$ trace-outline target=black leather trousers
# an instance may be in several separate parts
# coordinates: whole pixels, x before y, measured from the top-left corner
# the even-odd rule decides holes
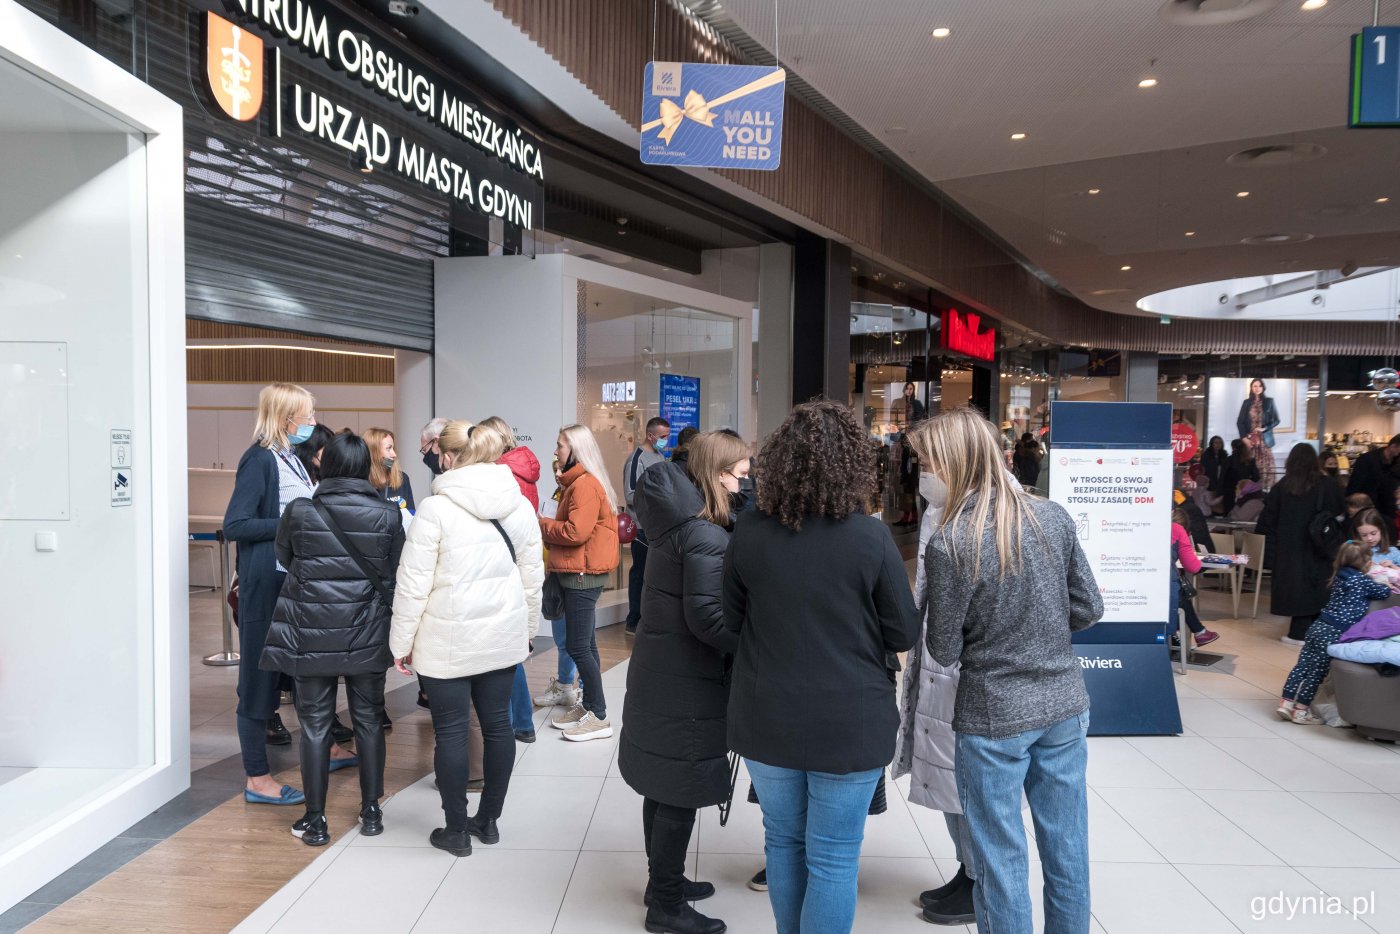
[[[301,727],[300,750],[301,767],[307,812],[324,814],[328,783],[330,751],[333,742],[329,731],[334,717],[338,677],[296,677],[296,707]],[[382,796],[385,761],[385,747],[382,724],[386,674],[344,675],[355,740],[362,804],[376,803]]]

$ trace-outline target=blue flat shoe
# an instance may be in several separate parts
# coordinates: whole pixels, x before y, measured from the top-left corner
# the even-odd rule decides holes
[[[352,757],[341,759],[334,759],[330,760],[328,772],[333,772],[345,768],[358,766],[359,761],[357,756],[350,756]]]
[[[305,796],[303,792],[285,784],[280,791],[280,795],[275,797],[245,789],[244,793],[245,803],[258,803],[276,805],[296,805],[305,803]]]

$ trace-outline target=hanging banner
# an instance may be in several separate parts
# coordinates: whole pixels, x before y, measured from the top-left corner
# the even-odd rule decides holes
[[[640,151],[642,161],[648,164],[776,171],[780,163],[786,70],[772,67],[671,62],[651,62],[645,67]]]
[[[1078,540],[1094,572],[1105,610],[1101,623],[1072,637],[1094,709],[1089,732],[1095,735],[1136,735],[1181,733],[1181,723],[1166,641],[1171,586],[1175,585],[1171,537],[1173,449],[1170,403],[1055,402],[1050,407],[1049,494],[1074,518]]]

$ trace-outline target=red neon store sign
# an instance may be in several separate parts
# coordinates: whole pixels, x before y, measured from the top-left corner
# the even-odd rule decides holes
[[[978,333],[982,322],[980,316],[974,312],[961,313],[950,308],[945,314],[942,329],[942,344],[946,349],[965,354],[974,358],[987,361],[995,360],[996,350],[996,329],[989,326],[985,332]]]

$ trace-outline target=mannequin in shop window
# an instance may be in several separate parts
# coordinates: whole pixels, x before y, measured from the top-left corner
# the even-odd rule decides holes
[[[926,418],[926,409],[923,403],[917,397],[917,391],[915,383],[911,381],[904,384],[902,398],[904,422],[906,428],[910,427]]]

